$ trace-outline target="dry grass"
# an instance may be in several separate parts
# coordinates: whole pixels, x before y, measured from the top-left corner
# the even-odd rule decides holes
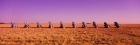
[[[67,29],[55,28],[51,29],[47,28],[0,28],[0,45],[140,45],[140,26],[124,25],[125,26],[118,29],[114,28],[96,28],[98,29],[92,28],[83,29],[85,28],[65,28]]]

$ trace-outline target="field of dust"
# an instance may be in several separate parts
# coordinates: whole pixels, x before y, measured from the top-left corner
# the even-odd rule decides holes
[[[65,29],[59,28],[51,28],[53,29],[47,28],[0,28],[0,45],[140,45],[140,25],[136,24],[134,25],[130,24],[132,25],[125,24],[127,25],[122,25],[122,27],[120,28],[105,28],[101,27],[97,28],[63,28]]]

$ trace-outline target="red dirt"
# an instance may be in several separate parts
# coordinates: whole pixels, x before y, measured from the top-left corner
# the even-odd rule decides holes
[[[140,25],[122,25],[124,26],[118,29],[116,28],[88,28],[87,29],[83,28],[64,28],[66,29],[59,28],[55,28],[51,29],[47,28],[0,28],[0,45],[140,45]]]

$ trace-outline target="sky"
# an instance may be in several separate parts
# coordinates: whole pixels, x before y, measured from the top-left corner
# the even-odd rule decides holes
[[[83,22],[81,21],[89,22],[96,21],[94,22],[101,23],[106,22],[111,23],[115,21],[119,22],[123,24],[140,24],[140,0],[0,0],[0,22],[19,22],[17,23],[24,22],[39,22],[44,23],[49,21],[54,22],[61,22],[59,21],[65,22],[69,22],[73,21],[78,22]]]

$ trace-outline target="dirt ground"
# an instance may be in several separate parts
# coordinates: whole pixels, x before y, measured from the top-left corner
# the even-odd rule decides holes
[[[134,25],[122,25],[122,27],[120,28],[101,28],[103,27],[95,28],[63,28],[65,29],[59,28],[51,28],[53,29],[47,28],[0,28],[0,45],[140,45],[140,25],[136,25],[138,24]]]

